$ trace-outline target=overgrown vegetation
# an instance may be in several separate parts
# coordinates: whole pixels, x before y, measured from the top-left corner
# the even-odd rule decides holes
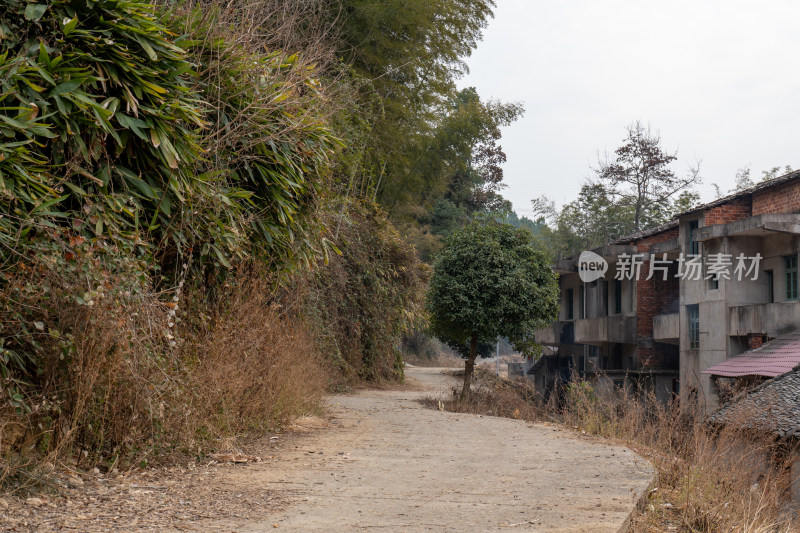
[[[668,530],[694,532],[746,531],[757,532],[792,531],[791,513],[786,512],[791,496],[791,466],[795,450],[790,444],[777,441],[770,435],[752,433],[739,428],[748,427],[745,419],[722,427],[709,427],[703,414],[673,403],[665,404],[651,396],[642,397],[623,391],[598,392],[589,382],[576,381],[568,385],[560,401],[553,395],[551,403],[543,404],[540,395],[525,381],[511,381],[495,377],[492,373],[478,370],[472,395],[463,396],[455,389],[450,397],[429,399],[427,403],[435,409],[441,405],[449,411],[494,415],[530,421],[561,424],[584,433],[618,441],[634,450],[652,463],[657,472],[654,486],[640,506],[630,527],[631,531],[655,533]]]
[[[0,482],[15,491],[35,480],[28,466],[65,460],[86,468],[145,465],[172,453],[198,455],[246,432],[269,430],[304,412],[314,412],[323,391],[361,381],[402,379],[401,340],[408,327],[422,328],[422,300],[428,272],[410,241],[425,245],[429,259],[445,230],[421,239],[434,208],[446,199],[461,210],[455,224],[501,204],[500,127],[519,116],[520,106],[482,101],[473,88],[457,92],[454,81],[491,15],[491,0],[401,2],[244,0],[240,2],[103,0],[9,0],[0,7],[0,372]]]

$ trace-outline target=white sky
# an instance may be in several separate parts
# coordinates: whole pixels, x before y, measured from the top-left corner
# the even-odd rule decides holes
[[[560,204],[574,199],[601,151],[613,152],[626,135],[625,126],[639,119],[661,132],[663,148],[679,151],[674,170],[683,174],[689,163],[699,157],[704,184],[699,189],[704,200],[714,199],[711,183],[718,183],[725,192],[733,186],[736,169],[750,164],[752,177],[758,179],[762,170],[776,166],[800,167],[800,66],[799,1],[673,0],[668,2],[647,0],[496,0],[495,15],[469,62],[471,73],[459,82],[460,87],[475,86],[482,97],[524,103],[526,116],[504,130],[502,144],[507,154],[504,196],[512,201],[519,215],[530,215],[530,199],[545,194]]]

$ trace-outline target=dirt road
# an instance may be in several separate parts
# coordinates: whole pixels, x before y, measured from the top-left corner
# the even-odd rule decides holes
[[[440,369],[409,368],[406,375],[419,391],[369,391],[331,398],[332,421],[313,418],[299,421],[295,430],[254,444],[247,452],[260,455],[264,462],[241,464],[223,463],[110,475],[85,475],[68,478],[59,496],[44,496],[36,502],[0,501],[0,530],[27,531],[284,531],[311,532],[380,531],[403,532],[430,531],[618,531],[653,476],[650,465],[625,448],[595,443],[556,426],[534,425],[507,419],[443,412],[424,408],[417,400],[452,386]]]
[[[447,388],[440,369],[410,368],[407,373],[409,379],[425,385],[429,392],[373,391],[331,399],[339,428],[310,438],[288,458],[289,469],[274,472],[261,479],[253,479],[243,470],[242,483],[258,482],[293,493],[297,503],[277,514],[243,527],[241,531],[265,531],[277,527],[293,531],[503,531],[507,530],[616,532],[652,478],[652,467],[625,448],[593,443],[554,426],[532,425],[514,420],[447,413],[424,408],[416,400],[434,390]]]

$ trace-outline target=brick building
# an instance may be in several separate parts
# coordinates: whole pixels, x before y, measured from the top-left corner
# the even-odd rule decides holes
[[[610,263],[604,277],[588,284],[580,280],[576,258],[561,261],[554,267],[560,275],[562,305],[559,321],[537,333],[535,340],[548,347],[547,354],[527,371],[545,394],[576,374],[597,381],[599,388],[614,386],[638,390],[653,390],[662,400],[679,393],[684,401],[697,399],[708,410],[717,406],[720,383],[732,374],[717,369],[720,364],[747,352],[749,362],[737,377],[754,381],[771,376],[766,370],[759,370],[757,349],[762,343],[800,329],[800,304],[798,274],[800,242],[800,170],[686,211],[667,224],[623,238],[593,251]],[[638,279],[619,279],[620,261],[629,261],[636,253],[641,260]],[[686,277],[691,257],[699,275]],[[729,263],[725,272],[720,269],[723,262]]]

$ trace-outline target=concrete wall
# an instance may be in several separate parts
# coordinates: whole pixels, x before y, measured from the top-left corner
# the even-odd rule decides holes
[[[637,340],[636,321],[636,316],[609,316],[607,317],[599,317],[584,319],[576,321],[575,338],[576,342],[601,346],[606,343],[616,343],[635,344]]]
[[[653,336],[656,341],[667,343],[678,343],[680,336],[680,327],[679,312],[664,314],[657,315],[653,317]]]

